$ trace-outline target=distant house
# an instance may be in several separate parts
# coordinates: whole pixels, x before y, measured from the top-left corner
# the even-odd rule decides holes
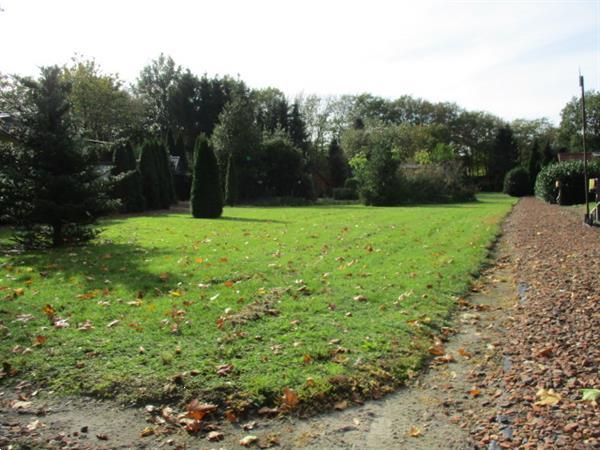
[[[560,153],[559,151],[558,156],[558,162],[572,161],[574,160],[579,161],[583,161],[584,157],[584,152],[574,152],[570,153],[564,152]],[[586,155],[588,156],[585,158],[589,161],[593,159],[600,158],[600,153],[596,152],[587,152]]]

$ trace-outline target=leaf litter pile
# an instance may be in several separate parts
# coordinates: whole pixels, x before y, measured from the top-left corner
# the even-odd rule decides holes
[[[503,363],[496,370],[490,369],[480,383],[491,390],[498,389],[492,412],[481,418],[474,428],[474,434],[481,448],[497,449],[502,448],[551,449],[557,448],[584,449],[598,448],[600,444],[600,378],[599,374],[600,360],[600,290],[597,258],[600,253],[600,230],[584,226],[580,215],[568,209],[546,204],[534,198],[524,198],[515,208],[506,226],[506,239],[510,247],[520,293],[518,302],[509,318],[504,342],[499,349],[504,355]]]
[[[148,436],[165,428],[184,428],[189,432],[219,433],[206,427],[205,415],[235,421],[249,414],[268,416],[289,412],[309,413],[327,408],[343,409],[369,398],[378,398],[398,386],[433,355],[442,365],[447,355],[436,355],[449,315],[479,269],[504,217],[513,201],[505,196],[486,194],[477,203],[411,208],[369,208],[358,206],[298,208],[236,208],[227,210],[224,219],[199,221],[182,214],[107,220],[100,240],[86,247],[35,253],[9,253],[0,258],[0,344],[2,384],[32,383],[18,394],[27,402],[33,392],[115,398],[124,403],[159,405],[155,425],[141,432]],[[189,405],[211,405],[200,412]]]

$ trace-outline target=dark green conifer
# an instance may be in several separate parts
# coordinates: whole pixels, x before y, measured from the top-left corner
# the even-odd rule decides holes
[[[223,207],[222,200],[221,186],[219,178],[219,171],[216,158],[212,148],[205,135],[201,134],[196,141],[194,159],[193,177],[191,193],[191,212],[194,217],[199,218],[216,218],[221,216]]]
[[[238,177],[236,168],[235,159],[231,154],[228,159],[227,166],[226,179],[225,188],[226,192],[225,199],[225,203],[230,206],[234,206],[238,200]]]
[[[140,155],[140,169],[142,181],[143,194],[146,201],[146,208],[152,210],[161,208],[159,171],[158,170],[157,159],[155,155],[155,143],[149,140],[144,142],[142,145]]]

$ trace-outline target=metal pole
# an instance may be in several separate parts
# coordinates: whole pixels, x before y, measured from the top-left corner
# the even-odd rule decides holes
[[[584,218],[584,222],[588,224],[590,223],[589,205],[588,198],[589,183],[588,179],[587,162],[586,135],[586,119],[585,100],[584,81],[584,77],[580,73],[579,78],[579,82],[581,90],[581,107],[582,129],[582,138],[584,166],[584,175],[585,191],[584,189],[585,196],[586,212]]]

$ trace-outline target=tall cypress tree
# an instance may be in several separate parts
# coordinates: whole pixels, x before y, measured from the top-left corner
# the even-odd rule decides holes
[[[512,129],[507,125],[499,128],[496,135],[488,156],[487,167],[487,174],[493,187],[497,191],[502,190],[504,178],[505,174],[511,169],[516,166],[519,159],[518,148],[514,138]]]
[[[194,218],[216,218],[221,216],[223,207],[218,165],[214,152],[205,135],[201,134],[196,140],[194,160],[193,177],[191,193],[191,212]]]
[[[154,155],[158,173],[159,194],[161,206],[163,208],[168,208],[177,201],[174,186],[170,162],[166,146],[162,141],[155,141],[154,146]]]
[[[551,147],[550,142],[547,142],[542,152],[542,157],[541,166],[544,167],[554,162],[556,162],[556,157],[555,153]]]
[[[187,173],[189,168],[186,152],[183,136],[182,134],[179,134],[175,142],[175,144],[171,151],[171,155],[180,157],[179,164],[179,170],[183,173]]]
[[[333,187],[339,187],[343,185],[348,175],[349,171],[348,163],[343,151],[334,137],[329,145],[328,154],[328,162],[331,182]]]
[[[142,177],[135,158],[133,148],[129,142],[125,143],[120,143],[115,147],[113,155],[113,174],[115,178],[115,187],[114,191],[115,197],[121,201],[121,210],[124,212],[142,212],[145,208],[145,200],[143,194]]]
[[[230,155],[228,159],[227,167],[225,188],[226,190],[225,203],[230,206],[234,206],[238,200],[238,179],[234,155]]]
[[[159,173],[157,163],[157,159],[155,155],[155,142],[148,140],[142,144],[140,159],[140,169],[142,180],[143,194],[146,200],[146,207],[151,210],[156,209],[160,209],[162,204],[159,190],[160,186]]]

